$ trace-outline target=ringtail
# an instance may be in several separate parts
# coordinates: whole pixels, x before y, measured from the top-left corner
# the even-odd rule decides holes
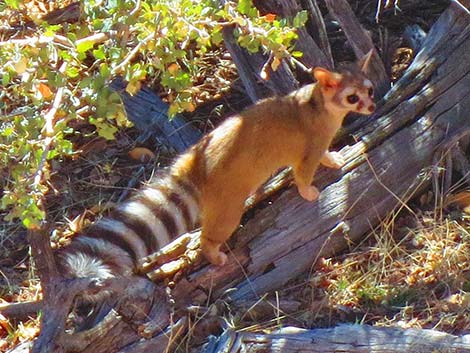
[[[238,226],[243,212],[246,198],[260,186],[274,172],[283,167],[291,166],[299,194],[308,201],[316,200],[320,192],[312,183],[315,172],[320,163],[330,168],[340,168],[345,163],[340,154],[328,150],[330,144],[348,112],[367,114],[374,112],[373,85],[364,73],[368,59],[357,67],[335,72],[319,67],[313,70],[313,75],[317,82],[303,87],[285,96],[264,99],[238,114],[229,118],[175,160],[163,177],[156,178],[109,214],[84,231],[67,246],[57,252],[58,265],[65,277],[92,277],[105,278],[130,275],[140,259],[154,252],[178,236],[201,225],[201,251],[213,265],[223,265],[228,257],[219,249]]]

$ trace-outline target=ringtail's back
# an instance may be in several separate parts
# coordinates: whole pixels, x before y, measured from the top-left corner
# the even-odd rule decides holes
[[[238,226],[243,212],[245,199],[261,185],[272,173],[285,166],[292,166],[295,181],[301,197],[313,202],[318,196],[319,191],[311,184],[317,167],[321,163],[329,167],[340,168],[345,162],[338,153],[327,151],[347,112],[356,112],[367,115],[374,111],[372,84],[359,68],[338,72],[333,72],[317,67],[313,72],[317,82],[303,87],[285,96],[265,99],[226,120],[194,146],[178,157],[163,177],[153,180],[112,212],[75,237],[71,244],[56,252],[59,268],[65,277],[90,277],[107,278],[132,274],[138,260],[157,250],[181,234],[193,229],[199,224],[201,228],[201,249],[206,258],[213,264],[223,265],[227,257],[219,248]]]

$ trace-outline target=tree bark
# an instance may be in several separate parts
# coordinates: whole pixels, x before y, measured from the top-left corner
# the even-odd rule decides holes
[[[405,329],[389,327],[374,327],[366,325],[341,325],[334,328],[307,330],[286,327],[278,332],[267,334],[261,334],[245,332],[227,332],[219,338],[210,342],[203,353],[233,352],[268,353],[313,353],[320,352],[325,353],[344,352],[353,353],[372,352],[389,353],[414,352],[425,353],[439,352],[454,353],[470,353],[470,335],[459,337],[433,330],[413,329]],[[237,350],[229,350],[235,346]]]
[[[369,34],[360,24],[358,20],[355,16],[350,6],[346,0],[325,0],[326,4],[330,13],[338,20],[348,40],[352,47],[357,58],[361,58],[371,50],[373,53],[369,67],[368,75],[375,85],[376,96],[381,97],[390,89],[390,81],[382,61],[381,60]]]
[[[168,116],[168,105],[164,102],[153,92],[148,88],[144,87],[138,92],[132,96],[125,91],[126,83],[122,78],[117,78],[111,83],[110,87],[121,95],[127,115],[128,119],[133,122],[136,128],[142,132],[142,139],[152,138],[156,139],[159,144],[170,150],[173,150],[179,153],[184,151],[189,147],[196,143],[202,136],[201,132],[187,122],[181,115],[177,115],[170,120]]]

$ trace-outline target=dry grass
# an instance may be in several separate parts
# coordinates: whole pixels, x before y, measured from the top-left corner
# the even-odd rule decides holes
[[[2,293],[0,299],[0,305],[15,302],[35,301],[41,299],[41,287],[36,275],[30,272],[27,276],[17,274],[18,270],[13,268],[8,274],[2,273],[0,275],[6,280],[7,284],[0,287]],[[27,320],[17,322],[6,318],[0,314],[0,352],[4,352],[20,343],[30,341],[39,334],[39,326],[40,316],[30,318]],[[23,278],[22,282],[19,277]]]
[[[456,334],[470,330],[470,216],[460,212],[458,219],[449,214],[442,218],[439,211],[413,215],[416,225],[412,228],[406,227],[395,229],[400,219],[392,216],[370,235],[368,243],[339,259],[326,259],[311,279],[312,283],[322,286],[329,309],[349,314],[362,322],[370,322],[380,325],[396,325],[404,327],[433,328]]]

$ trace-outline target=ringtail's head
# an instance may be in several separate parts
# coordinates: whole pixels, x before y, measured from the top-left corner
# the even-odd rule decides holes
[[[333,113],[341,113],[354,112],[362,114],[370,114],[374,112],[376,106],[374,102],[374,90],[372,82],[365,75],[372,53],[371,51],[354,66],[343,69],[339,72],[335,72],[319,67],[313,69],[313,75],[320,85],[326,109]]]

